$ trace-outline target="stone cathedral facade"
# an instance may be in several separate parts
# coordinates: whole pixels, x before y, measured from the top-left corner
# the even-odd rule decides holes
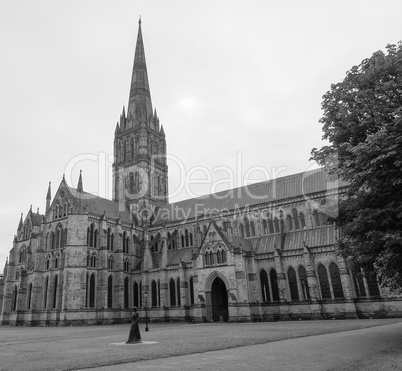
[[[123,111],[116,126],[114,141],[113,201],[85,192],[81,173],[77,188],[70,187],[63,178],[52,199],[50,183],[46,199],[46,213],[42,215],[30,209],[25,218],[21,218],[3,274],[0,278],[0,323],[16,325],[55,325],[120,323],[130,320],[132,306],[138,307],[142,321],[234,321],[347,318],[398,316],[402,314],[401,298],[385,291],[361,271],[351,271],[346,260],[336,252],[337,229],[328,220],[328,204],[345,194],[347,183],[329,181],[323,169],[309,171],[176,203],[169,203],[166,135],[152,104],[140,21],[137,39],[127,112]]]

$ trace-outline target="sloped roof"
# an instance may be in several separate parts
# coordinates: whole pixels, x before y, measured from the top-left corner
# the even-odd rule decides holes
[[[315,247],[331,245],[335,243],[335,230],[333,225],[326,226],[314,229],[294,231],[285,233],[283,251],[293,250],[298,248],[302,249],[304,247],[303,240],[308,247]],[[274,252],[274,248],[281,248],[281,233],[268,235],[249,239],[255,254],[261,254]]]
[[[86,208],[87,212],[94,214],[101,215],[105,213],[106,217],[112,219],[117,219],[120,217],[121,220],[128,222],[133,222],[130,219],[130,212],[125,210],[119,210],[119,205],[118,203],[105,198],[99,197],[90,193],[86,192],[78,192],[76,188],[68,187],[74,197],[82,203],[82,207]]]
[[[340,180],[335,182],[328,180],[328,176],[323,168],[321,168],[274,179],[224,191],[219,192],[166,205],[160,209],[155,224],[156,225],[166,222],[176,221],[194,218],[203,215],[210,215],[227,210],[234,210],[269,202],[282,200],[335,189],[346,186],[346,182]]]
[[[252,249],[252,245],[250,241],[250,240],[243,238],[232,233],[232,243],[233,247],[238,248],[240,248],[244,251],[251,251]],[[229,242],[228,233],[227,231],[220,230],[218,229],[221,234],[223,235],[227,242],[228,240]]]
[[[41,214],[31,212],[31,216],[30,214],[32,225],[35,226],[40,226],[44,216]]]
[[[191,262],[192,254],[192,248],[180,248],[176,250],[171,250],[167,252],[168,263],[166,264],[171,265],[179,264],[180,260],[184,262]]]

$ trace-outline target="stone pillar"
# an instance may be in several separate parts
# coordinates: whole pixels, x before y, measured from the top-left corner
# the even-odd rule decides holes
[[[161,268],[166,269],[167,263],[168,263],[167,252],[168,248],[166,228],[164,227],[163,226],[161,233]]]
[[[314,258],[306,244],[304,245],[303,254],[303,258],[306,269],[307,275],[307,282],[309,287],[309,291],[311,300],[311,304],[310,306],[312,319],[319,319],[324,318],[325,320],[325,315],[324,310],[320,302],[321,298],[319,291],[318,282],[315,270],[314,269]]]
[[[180,260],[179,265],[180,288],[180,293],[178,293],[180,296],[181,306],[187,306],[189,305],[188,294],[187,296],[188,288],[188,283],[186,279],[186,266],[184,262]]]
[[[144,228],[144,245],[143,266],[143,270],[148,271],[152,268],[152,256],[149,245],[149,238],[148,227],[145,223]]]
[[[275,248],[274,253],[275,266],[276,268],[277,274],[278,286],[280,301],[283,302],[287,302],[288,300],[287,285],[286,274],[285,276],[281,253],[279,249]]]
[[[316,273],[314,269],[314,263],[313,259],[314,259],[308,247],[305,244],[303,251],[303,258],[306,269],[307,275],[307,280],[309,288],[310,297],[312,301],[316,301],[320,299],[318,284]]]
[[[120,230],[117,236],[117,242],[115,239],[115,253],[114,255],[115,259],[114,266],[114,270],[115,274],[113,282],[114,286],[114,298],[113,302],[116,303],[117,308],[121,309],[124,308],[124,271],[123,252],[122,237],[123,235]]]
[[[68,320],[68,311],[81,309],[85,308],[86,298],[87,244],[87,237],[88,215],[70,214],[69,219],[67,239],[65,251],[64,266],[64,271],[61,308],[66,312],[64,320]],[[49,277],[49,287],[51,286],[51,277]],[[42,298],[46,294],[42,291]]]
[[[340,277],[343,291],[345,299],[345,314],[347,318],[357,318],[356,306],[352,298],[352,292],[349,271],[345,259],[341,255],[337,254],[337,259]],[[329,276],[330,279],[330,273]]]
[[[105,227],[107,225],[101,226],[105,223],[101,223],[100,231],[99,236],[99,253],[98,257],[97,288],[97,308],[102,309],[107,308],[108,282],[108,277],[107,264],[108,260],[107,239],[107,231]]]

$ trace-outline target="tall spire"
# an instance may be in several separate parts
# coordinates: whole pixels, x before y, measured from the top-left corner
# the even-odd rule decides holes
[[[129,126],[130,127],[147,123],[152,116],[152,107],[150,91],[148,79],[144,47],[141,26],[141,18],[140,18],[135,52],[130,91],[127,113],[127,117]]]
[[[22,229],[23,223],[23,215],[21,212],[21,215],[17,231],[20,231]]]
[[[46,213],[48,212],[50,208],[51,196],[51,183],[49,180],[48,193],[47,191],[46,202]]]
[[[80,170],[80,174],[78,182],[77,191],[78,192],[83,193],[83,189],[82,174],[82,170]]]

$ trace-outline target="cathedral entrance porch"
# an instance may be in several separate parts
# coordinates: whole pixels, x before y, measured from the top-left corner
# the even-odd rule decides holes
[[[229,318],[228,303],[228,292],[226,286],[224,282],[220,277],[216,277],[213,282],[211,286],[211,292],[206,292],[206,296],[207,318],[208,321],[218,322],[223,321],[227,322]]]

